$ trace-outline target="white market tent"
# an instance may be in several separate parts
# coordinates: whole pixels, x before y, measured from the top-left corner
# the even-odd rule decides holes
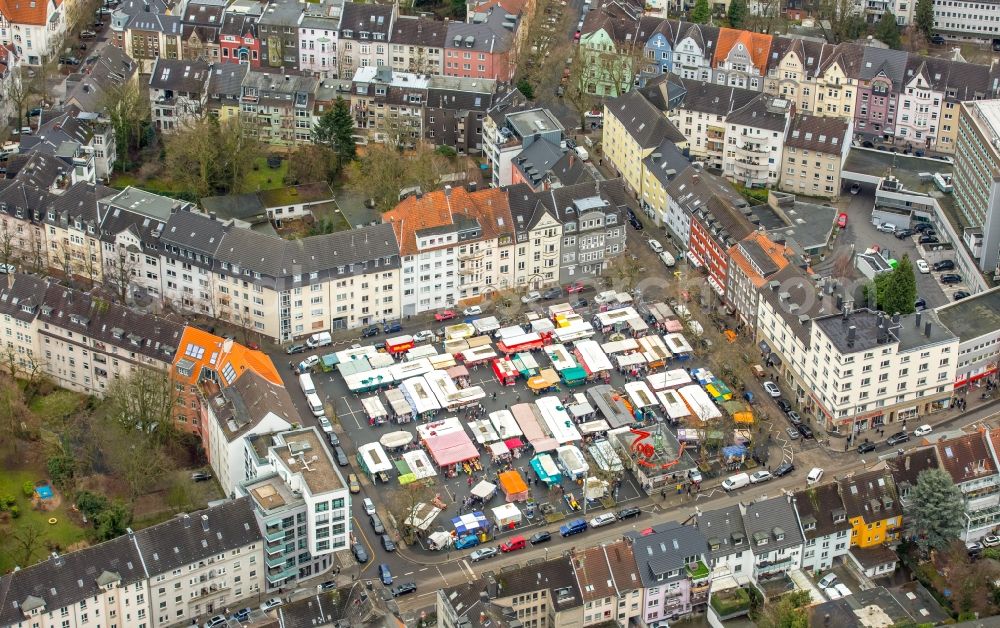
[[[633,366],[642,365],[647,363],[645,355],[641,352],[634,352],[636,353],[625,354],[614,356],[620,368],[625,368]]]
[[[370,475],[391,471],[394,466],[382,446],[379,442],[371,442],[358,447],[358,455],[362,465]]]
[[[690,410],[703,421],[707,421],[721,416],[721,412],[715,403],[701,385],[691,384],[678,389],[678,392],[683,399]]]
[[[546,396],[538,399],[535,403],[548,430],[560,445],[583,439],[557,396]]]
[[[633,404],[634,407],[642,409],[655,405],[657,400],[654,394],[646,384],[645,382],[639,381],[625,383],[625,390]]]
[[[485,501],[492,497],[496,493],[497,485],[484,480],[482,480],[472,488],[471,495]]]
[[[557,457],[562,467],[570,478],[576,479],[581,477],[587,473],[589,469],[589,465],[580,449],[576,446],[568,445],[557,448]]]
[[[428,359],[423,358],[397,363],[388,368],[395,381],[401,381],[413,377],[423,375],[434,370]]]
[[[500,329],[500,325],[496,317],[492,316],[475,319],[472,323],[476,330],[480,334],[487,334]]]
[[[601,346],[602,350],[609,356],[619,353],[637,351],[639,348],[638,342],[632,338],[627,338],[622,340],[603,343]]]
[[[493,516],[498,526],[503,527],[507,527],[521,522],[522,518],[521,512],[515,504],[511,503],[506,503],[492,509]]]
[[[664,335],[664,340],[667,346],[674,355],[683,355],[691,353],[693,349],[683,334],[677,332]]]
[[[405,380],[401,383],[399,388],[410,405],[415,415],[420,415],[426,412],[432,412],[442,409],[434,393],[423,376],[419,376]]]
[[[469,427],[476,441],[481,444],[491,443],[500,440],[499,436],[492,424],[488,419],[479,419],[470,422]]]
[[[582,366],[591,374],[612,370],[613,366],[610,360],[602,349],[599,343],[593,340],[582,340],[575,343],[574,348],[576,354],[580,360]]]
[[[652,373],[646,376],[646,380],[651,388],[655,391],[659,391],[692,383],[692,378],[685,369],[674,369],[668,371]]]
[[[374,420],[387,417],[388,413],[381,401],[377,396],[373,396],[361,400],[366,413],[367,417]]]
[[[562,327],[556,327],[554,331],[557,338],[560,342],[572,342],[593,336],[595,331],[590,322],[581,319],[572,321],[569,325]]]
[[[428,455],[423,449],[414,449],[403,454],[402,457],[411,471],[418,480],[436,476],[437,472]]]
[[[412,361],[437,355],[438,352],[435,346],[431,344],[426,344],[417,346],[407,351],[404,358],[408,361]]]
[[[621,460],[610,443],[606,439],[601,439],[593,442],[588,450],[598,467],[607,472],[621,472],[624,468]]]
[[[521,436],[522,432],[513,415],[509,410],[499,410],[489,414],[489,418],[494,428],[497,435],[504,440]]]
[[[677,420],[692,414],[684,400],[679,394],[677,390],[669,390],[658,391],[656,394],[661,406],[664,410],[669,418]]]

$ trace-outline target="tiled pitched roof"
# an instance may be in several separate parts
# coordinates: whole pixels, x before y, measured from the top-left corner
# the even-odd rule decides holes
[[[851,530],[851,525],[846,516],[846,512],[836,484],[830,483],[795,492],[793,496],[793,502],[799,517],[806,539],[815,539],[841,531]],[[843,519],[838,523],[834,523],[839,516]]]
[[[50,14],[55,12],[61,4],[61,0],[0,0],[0,14],[8,21],[13,24],[21,24],[37,26],[45,26],[48,22]]]
[[[653,148],[660,144],[664,139],[679,143],[683,143],[687,141],[683,134],[667,119],[663,113],[654,106],[638,91],[633,90],[605,104],[606,109],[614,115],[625,128],[626,132],[643,148]]]
[[[183,331],[174,362],[174,373],[176,378],[187,384],[195,384],[203,377],[205,370],[213,371],[218,375],[214,379],[224,386],[231,385],[246,373],[255,373],[264,380],[276,385],[282,385],[282,381],[272,361],[266,354],[192,326],[186,326]]]
[[[416,233],[425,229],[457,225],[460,220],[476,220],[481,228],[481,240],[493,239],[502,233],[513,233],[512,221],[506,195],[502,190],[491,188],[470,192],[461,186],[452,189],[440,190],[418,196],[410,196],[383,215],[383,223],[391,225],[396,235],[401,255],[413,255],[418,252]]]
[[[685,559],[692,556],[699,557],[707,555],[708,547],[704,534],[695,526],[682,524],[675,522],[665,522],[662,526],[658,524],[655,533],[645,536],[639,536],[633,540],[633,552],[640,576],[647,587],[654,587],[663,582],[669,582],[684,577]],[[667,574],[674,571],[679,572],[672,578]]]
[[[202,94],[207,84],[211,67],[205,60],[182,60],[160,57],[157,58],[150,77],[149,87],[153,89],[170,90],[193,94]]]
[[[988,435],[982,431],[970,434],[939,442],[935,445],[941,466],[952,478],[955,483],[961,483],[997,473],[997,467],[986,441]]]
[[[772,36],[766,34],[749,31],[726,28],[720,28],[718,40],[713,59],[712,66],[716,67],[725,60],[734,48],[741,45],[747,50],[754,66],[762,73],[766,71]]]
[[[744,524],[749,537],[751,549],[756,555],[801,545],[803,540],[795,510],[790,502],[790,497],[779,496],[770,499],[754,502],[747,506],[744,516]],[[783,540],[778,540],[779,534],[783,534]],[[761,543],[765,538],[767,543]]]
[[[860,473],[848,478],[838,480],[840,494],[849,518],[862,517],[866,523],[871,523],[902,515],[902,508],[891,473],[887,470],[873,470],[868,472]]]
[[[603,546],[593,546],[573,551],[572,563],[577,581],[585,602],[590,602],[608,597],[617,597],[618,593],[612,580],[610,567],[605,557]],[[627,546],[623,541],[615,543]]]
[[[849,143],[851,138],[847,136],[849,123],[841,118],[833,117],[819,117],[806,114],[793,116],[786,135],[785,145],[817,152],[838,155],[843,152],[845,143]]]
[[[707,541],[710,557],[714,559],[726,556],[738,552],[745,551],[749,546],[745,527],[739,504],[699,513],[695,522],[696,526],[701,530]]]
[[[743,273],[755,287],[760,288],[767,282],[769,277],[788,265],[792,251],[783,245],[774,242],[769,239],[766,233],[755,230],[729,250],[730,259]]]
[[[392,44],[408,45],[439,48],[445,48],[448,31],[447,23],[426,18],[407,16],[401,16],[394,21],[391,37]]]

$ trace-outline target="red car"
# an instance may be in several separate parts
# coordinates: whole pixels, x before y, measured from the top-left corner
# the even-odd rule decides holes
[[[578,293],[583,291],[584,285],[580,282],[576,282],[566,287],[566,292],[570,294]]]
[[[456,318],[457,314],[451,310],[446,310],[435,314],[435,320],[439,322],[448,320]]]
[[[846,213],[840,213],[837,219],[837,223],[838,227],[843,228],[847,226],[848,217]]]

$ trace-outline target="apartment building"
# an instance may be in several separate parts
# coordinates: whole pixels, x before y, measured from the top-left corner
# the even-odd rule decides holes
[[[706,206],[711,199],[715,198],[726,204],[741,208],[748,206],[744,198],[726,181],[702,169],[700,165],[694,164],[677,175],[666,187],[667,209],[661,220],[667,229],[667,233],[671,240],[679,249],[687,251],[691,243],[692,219],[695,213]],[[693,263],[703,263],[692,258]]]
[[[248,496],[253,508],[253,514],[263,535],[263,576],[267,592],[295,586],[298,579],[307,579],[326,572],[334,565],[334,552],[346,549],[351,538],[351,499],[347,484],[330,455],[319,431],[311,427],[276,434],[267,450],[267,459],[275,472],[246,480],[238,487],[239,493]]]
[[[845,557],[850,551],[852,526],[847,519],[847,514],[836,483],[827,483],[805,490],[796,491],[793,495],[792,502],[797,513],[804,539],[804,545],[802,553],[802,568],[816,574],[830,568],[836,559]]]
[[[13,46],[25,64],[37,66],[45,63],[50,57],[62,53],[53,47],[59,45],[67,25],[64,4],[55,0],[40,0],[23,4],[16,0],[6,0],[0,7],[0,43],[4,46]]]
[[[583,627],[599,625],[609,622],[617,622],[622,625],[643,621],[643,586],[637,575],[637,567],[631,543],[623,539],[609,543],[573,551],[573,565],[578,587],[582,594],[584,604]]]
[[[576,63],[584,63],[579,80],[588,92],[604,98],[617,98],[630,91],[633,85],[633,75],[644,69],[644,42],[637,40],[636,35],[642,24],[634,13],[628,13],[621,3],[608,4],[608,11],[603,7],[594,11],[584,13],[584,23],[579,40],[579,58]]]
[[[875,139],[882,139],[894,136],[897,116],[897,96],[902,91],[908,56],[905,52],[873,47],[865,47],[858,79],[857,102],[855,117],[856,134]]]
[[[534,142],[543,141],[552,145],[553,152],[560,146],[563,139],[564,128],[557,118],[546,109],[529,105],[519,91],[513,90],[496,99],[484,118],[482,139],[484,153],[489,162],[494,187],[511,185],[514,181],[512,161],[530,147]]]
[[[686,139],[689,152],[692,157],[701,161],[708,167],[722,170],[726,149],[726,120],[732,112],[740,109],[759,96],[758,92],[752,90],[722,85],[717,85],[712,82],[677,79],[684,93],[678,105],[667,112],[668,118]]]
[[[561,248],[563,227],[557,217],[557,211],[521,185],[516,185],[507,189],[508,202],[515,233],[514,259],[502,260],[499,269],[500,276],[508,276],[513,272],[513,285],[526,286],[533,290],[560,283],[560,270]]]
[[[771,57],[763,89],[768,94],[790,100],[799,112],[818,116],[853,117],[857,91],[857,80],[865,48],[855,43],[829,44],[799,38],[778,36],[773,40]]]
[[[642,161],[647,157],[666,139],[682,148],[687,145],[687,140],[671,121],[638,91],[631,91],[605,104],[603,116],[603,147],[604,157],[624,181],[628,192],[642,198]]]
[[[121,49],[115,46],[109,46],[103,49],[97,60],[91,64],[87,73],[71,73],[66,79],[66,92],[63,104],[67,109],[71,107],[77,109],[83,114],[104,114],[110,91],[130,82],[138,83],[139,65]]]
[[[257,20],[257,27],[265,54],[263,64],[270,68],[295,71],[299,70],[299,24],[303,14],[302,5],[294,0],[277,0],[269,3]]]
[[[63,194],[53,197],[45,215],[45,236],[48,254],[47,266],[51,269],[59,269],[63,277],[74,277],[94,285],[103,281],[102,247],[99,239],[100,223],[98,219],[98,201],[117,193],[114,189],[87,182],[79,182],[69,187]]]
[[[450,21],[447,25],[447,31],[443,55],[443,73],[448,76],[487,79],[508,82],[512,80],[516,69],[517,38],[520,16],[507,13],[499,4],[488,8],[486,12],[474,14],[469,22]]]
[[[719,27],[697,24],[680,23],[676,31],[678,35],[674,50],[673,72],[682,78],[700,81],[712,81],[712,67],[711,63],[720,31]]]
[[[1000,312],[1000,289],[992,289],[943,306],[936,310],[936,314],[943,325],[958,336],[959,340],[955,381],[955,389],[966,386],[996,373],[1000,355],[1000,318],[997,313]]]
[[[243,81],[240,102],[240,109],[246,120],[256,128],[258,138],[261,142],[275,146],[294,146],[312,141],[313,112],[318,79],[301,75],[265,73],[251,70]]]
[[[394,22],[390,40],[390,48],[389,65],[393,70],[426,75],[443,75],[445,67],[444,59],[448,33],[449,23],[423,17],[399,16]]]
[[[339,73],[340,77],[353,76],[356,70],[363,67],[376,67],[389,65],[389,37],[398,14],[395,5],[361,4],[348,2],[343,5],[337,42]]]
[[[652,153],[642,161],[642,193],[639,199],[639,204],[647,216],[654,220],[658,226],[663,226],[663,218],[668,210],[668,202],[667,187],[682,173],[692,167],[690,160],[674,143],[665,139]]]
[[[184,5],[182,17],[182,34],[184,58],[191,60],[202,60],[216,65],[220,60],[220,42],[219,38],[227,2],[223,0],[190,0]]]
[[[154,63],[149,83],[149,97],[152,123],[157,130],[165,132],[183,128],[186,124],[200,117],[203,113],[207,97],[207,88],[212,68],[207,61],[199,60],[181,60],[158,58]]]
[[[321,79],[340,77],[337,53],[338,31],[343,2],[305,3],[302,17],[298,23],[299,61],[300,70]]]
[[[772,277],[788,265],[794,256],[794,252],[783,244],[772,241],[765,233],[755,230],[728,249],[725,300],[735,311],[742,323],[752,329],[756,329],[758,305],[760,294]]]
[[[744,523],[753,556],[753,579],[758,582],[787,577],[789,572],[799,569],[801,565],[804,540],[796,511],[791,502],[793,496],[787,495],[756,501],[746,506],[744,512]]]
[[[261,65],[262,42],[258,34],[257,17],[245,14],[227,11],[223,18],[223,22],[219,34],[219,43],[220,59],[222,63],[243,64],[250,68],[259,69]]]
[[[903,510],[891,473],[887,470],[873,470],[854,475],[837,481],[840,495],[846,511],[847,519],[851,526],[851,546],[865,549],[896,541],[902,526]]]
[[[961,103],[961,109],[953,175],[953,187],[956,204],[965,222],[969,227],[962,235],[967,244],[975,238],[981,239],[981,246],[974,248],[970,246],[981,270],[989,273],[1000,266],[1000,100]]]
[[[183,25],[181,16],[143,10],[139,10],[133,16],[121,16],[120,25],[125,54],[135,61],[142,75],[150,73],[155,62],[158,58],[183,59]]]
[[[940,466],[951,478],[953,482],[961,491],[964,503],[962,540],[969,542],[977,541],[993,531],[1000,520],[1000,474],[997,463],[997,448],[1000,443],[1000,430],[982,430],[974,433],[936,442],[934,446]]]
[[[841,170],[850,149],[853,136],[853,120],[831,117],[820,117],[804,114],[793,116],[786,135],[782,157],[780,189],[792,193],[824,198],[837,198],[841,192]]]
[[[793,110],[790,101],[761,95],[727,116],[725,138],[726,151],[723,157],[723,176],[748,187],[774,187],[778,183],[782,159],[782,150]]]
[[[721,85],[745,88],[760,91],[763,87],[772,40],[771,35],[743,30],[727,28],[720,28],[713,58],[713,66],[714,82]]]
[[[707,606],[711,582],[707,556],[709,547],[699,527],[682,525],[675,522],[666,522],[651,534],[644,536],[634,536],[632,542],[636,567],[644,587],[644,606],[641,621],[649,627],[667,626],[669,622],[686,616],[694,612],[702,612]]]
[[[700,512],[697,513],[694,524],[701,532],[707,543],[707,558],[712,580],[731,577],[749,579],[753,569],[754,562],[748,539],[740,505],[733,505],[724,508]]]
[[[695,209],[691,217],[688,256],[696,268],[704,267],[708,274],[707,283],[720,297],[724,297],[727,291],[728,282],[729,249],[755,231],[756,225],[745,212],[749,209],[746,203],[734,204],[720,197],[712,195],[705,204]]]

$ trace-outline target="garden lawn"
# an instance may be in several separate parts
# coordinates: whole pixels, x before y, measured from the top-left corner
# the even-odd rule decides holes
[[[259,190],[264,190],[284,187],[284,180],[288,170],[288,158],[283,158],[279,168],[273,169],[268,166],[266,157],[259,157],[253,162],[257,169],[249,171],[246,176],[246,184],[244,189],[251,192]]]
[[[22,494],[22,487],[25,482],[36,482],[47,478],[32,471],[4,471],[0,476],[0,494],[14,496],[21,513],[19,518],[10,520],[8,532],[4,533],[0,545],[0,573],[9,572],[20,558],[21,549],[11,540],[11,536],[24,526],[34,524],[42,531],[42,541],[35,550],[31,560],[32,564],[45,558],[49,552],[48,546],[58,546],[60,553],[65,552],[69,546],[88,537],[86,531],[74,524],[67,514],[71,500],[64,496],[60,507],[50,511],[37,511],[32,509],[31,500]],[[51,526],[47,520],[54,517],[59,521]],[[24,568],[29,565],[19,565]]]

